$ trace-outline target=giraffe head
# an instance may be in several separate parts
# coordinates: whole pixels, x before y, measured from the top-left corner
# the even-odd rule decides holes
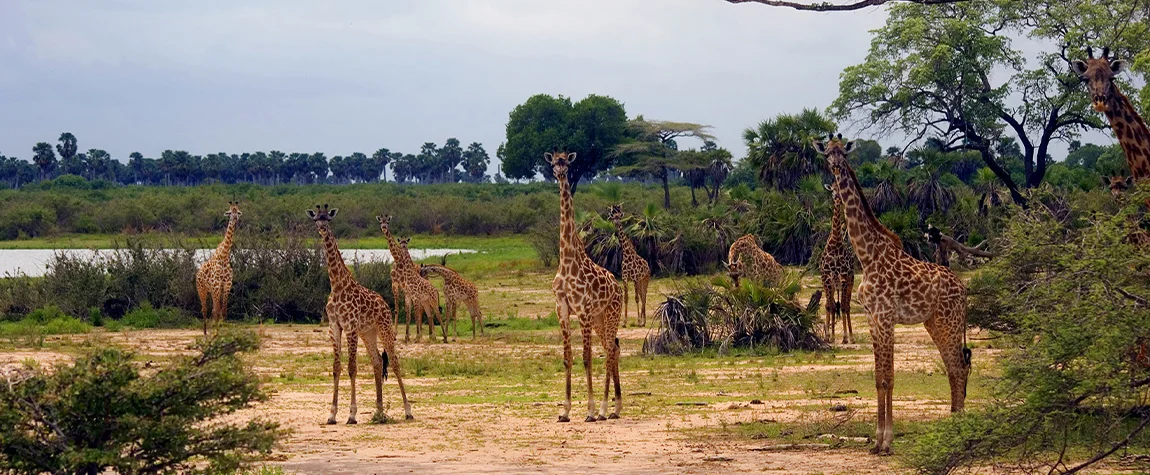
[[[229,201],[229,210],[223,214],[229,218],[229,222],[237,222],[242,214],[239,207],[239,201],[238,200],[234,201]]]
[[[310,219],[314,222],[321,233],[330,233],[330,220],[335,217],[338,211],[338,208],[329,208],[327,204],[324,204],[322,208],[317,203],[316,210],[306,210],[306,213]]]
[[[406,237],[408,238],[402,238],[398,239],[399,246],[406,250],[411,239],[411,237]]]
[[[1121,199],[1124,192],[1133,187],[1133,176],[1126,177],[1118,176],[1114,176],[1110,177],[1102,177],[1103,182],[1109,189],[1113,198],[1117,200]]]
[[[813,145],[818,153],[825,155],[827,157],[830,170],[836,179],[845,174],[849,168],[847,160],[847,155],[854,150],[854,141],[850,141],[844,142],[841,133],[834,137],[829,137],[825,142],[816,138],[812,140]]]
[[[1115,96],[1114,78],[1125,69],[1127,62],[1109,57],[1109,48],[1104,48],[1100,58],[1094,58],[1092,48],[1087,47],[1087,53],[1088,57],[1085,61],[1081,60],[1075,60],[1071,62],[1071,68],[1085,83],[1092,97],[1093,105],[1096,111],[1106,113],[1109,105]]]
[[[736,287],[739,285],[739,281],[740,277],[744,272],[744,266],[741,260],[736,260],[726,264],[728,270],[728,274],[731,279]]]
[[[551,165],[555,178],[561,180],[565,180],[569,166],[576,158],[576,153],[558,152],[553,153],[544,153],[545,160]]]
[[[392,219],[392,215],[383,215],[381,216],[376,216],[377,221],[380,223],[380,227],[384,234],[387,235],[389,234],[389,224]]]
[[[622,207],[622,203],[621,203],[608,206],[608,219],[616,225],[620,225],[623,215]]]

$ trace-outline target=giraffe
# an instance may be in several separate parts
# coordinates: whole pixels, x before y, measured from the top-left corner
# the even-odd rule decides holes
[[[588,413],[585,422],[618,418],[622,408],[619,368],[620,351],[617,334],[622,306],[622,295],[613,274],[593,262],[587,255],[575,225],[570,183],[567,178],[568,167],[576,158],[576,153],[545,153],[545,158],[552,168],[560,190],[560,227],[559,246],[560,250],[558,270],[553,282],[553,291],[556,296],[556,312],[560,320],[563,343],[563,351],[566,376],[566,398],[563,412],[559,417],[559,422],[570,422],[572,367],[573,362],[570,338],[570,318],[573,313],[578,316],[582,332],[583,362],[587,380],[588,400]],[[606,355],[604,397],[598,416],[596,416],[592,377],[592,357],[591,346],[593,329],[599,336]],[[615,387],[614,413],[607,414],[608,402],[612,380]]]
[[[915,259],[905,252],[899,237],[881,224],[870,207],[854,172],[849,166],[846,156],[854,147],[854,142],[842,142],[841,134],[824,142],[816,138],[812,140],[816,150],[826,156],[834,179],[833,186],[843,202],[848,235],[863,270],[863,277],[858,291],[859,299],[867,313],[875,360],[875,375],[877,399],[876,441],[871,453],[889,456],[894,435],[893,424],[894,324],[923,324],[940,352],[945,365],[951,391],[951,412],[963,411],[970,368],[970,351],[965,346],[966,314],[966,286],[949,268]]]
[[[782,266],[768,253],[761,249],[757,240],[753,235],[748,234],[739,238],[730,246],[727,263],[728,273],[737,287],[741,276],[747,276],[757,280],[764,280],[773,283],[777,283],[781,280],[783,271]],[[745,262],[748,257],[750,263]]]
[[[1127,67],[1126,61],[1109,57],[1109,48],[1104,48],[1100,58],[1094,58],[1092,48],[1087,47],[1087,60],[1075,60],[1071,62],[1071,68],[1086,84],[1088,90],[1092,96],[1093,106],[1095,110],[1104,114],[1111,124],[1113,131],[1125,153],[1128,167],[1135,181],[1140,181],[1150,176],[1150,130],[1126,96],[1122,93],[1113,79]]]
[[[409,341],[411,317],[414,313],[416,324],[416,342],[421,340],[421,325],[424,318],[428,319],[429,339],[434,342],[434,322],[439,321],[443,335],[443,342],[447,343],[447,332],[439,310],[439,293],[430,281],[420,275],[407,250],[406,244],[410,239],[397,240],[390,232],[389,226],[392,216],[376,216],[376,218],[389,243],[389,250],[393,257],[392,281],[393,292],[398,289],[402,291],[408,318],[405,325],[405,342]],[[397,306],[399,294],[393,293]]]
[[[635,299],[638,312],[636,323],[641,327],[645,327],[646,323],[645,305],[647,298],[647,290],[650,279],[650,269],[648,263],[636,251],[629,237],[623,232],[622,219],[622,203],[608,207],[609,218],[615,227],[617,236],[622,250],[622,262],[621,277],[623,292],[623,313],[622,326],[627,327],[628,303],[628,292],[627,283],[632,281],[635,291]]]
[[[828,185],[823,186],[831,192],[833,201],[831,231],[819,262],[820,274],[826,299],[826,327],[830,341],[834,341],[835,319],[841,316],[843,324],[843,344],[853,343],[853,329],[850,318],[851,298],[855,276],[855,263],[854,254],[850,251],[841,218],[843,207],[842,201],[838,193]]]
[[[473,338],[476,339],[476,330],[478,326],[479,334],[483,335],[483,319],[478,302],[479,291],[476,285],[463,277],[457,272],[445,266],[437,265],[421,265],[419,271],[420,275],[426,279],[431,273],[441,276],[444,280],[444,292],[446,303],[445,320],[452,323],[456,339],[458,339],[458,330],[456,317],[459,304],[465,305],[471,317]]]
[[[356,384],[357,368],[356,362],[358,338],[362,340],[370,356],[374,374],[377,414],[382,415],[382,383],[386,378],[387,366],[391,363],[402,397],[406,419],[413,419],[411,407],[406,395],[400,362],[395,346],[396,334],[389,307],[383,297],[357,283],[343,260],[329,223],[337,214],[338,208],[321,207],[316,204],[316,210],[306,210],[307,215],[315,224],[322,238],[331,288],[326,307],[333,349],[333,389],[331,413],[326,424],[336,424],[340,370],[341,339],[346,336],[348,347],[348,374],[351,384],[350,414],[346,424],[356,424],[357,406]],[[382,342],[383,352],[378,351],[377,342]]]
[[[225,234],[223,239],[216,249],[204,263],[200,265],[196,273],[196,287],[200,302],[204,321],[203,332],[206,336],[210,320],[214,320],[217,325],[225,319],[227,311],[227,300],[231,290],[233,275],[230,259],[230,252],[233,246],[234,232],[242,214],[238,201],[229,201],[229,210],[223,214],[229,218]],[[209,317],[208,304],[209,297],[212,304],[212,310]]]

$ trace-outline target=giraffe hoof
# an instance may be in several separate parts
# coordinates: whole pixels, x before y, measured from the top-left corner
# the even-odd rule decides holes
[[[612,413],[606,418],[609,419],[619,419],[620,417],[618,413]]]
[[[599,421],[603,421],[607,420],[607,417],[601,414],[597,416],[596,420]]]
[[[353,418],[349,418],[347,422],[348,425],[352,425],[357,424],[357,421]]]
[[[562,415],[558,417],[558,422],[570,422],[570,418],[568,416]]]
[[[595,417],[597,416],[588,416],[585,420],[585,422],[596,422],[599,420]]]
[[[329,418],[326,423],[328,425],[333,425],[337,424],[337,422],[335,418],[333,417],[331,418]]]
[[[409,414],[408,414],[406,415],[405,416],[405,420],[414,420],[414,419],[413,415]]]

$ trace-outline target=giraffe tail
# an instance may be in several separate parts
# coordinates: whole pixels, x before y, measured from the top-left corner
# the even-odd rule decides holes
[[[386,383],[388,373],[389,361],[389,356],[386,350],[381,352],[382,364],[382,380]]]

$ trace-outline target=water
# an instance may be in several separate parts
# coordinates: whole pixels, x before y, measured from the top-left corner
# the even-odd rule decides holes
[[[23,274],[29,276],[41,276],[46,272],[47,266],[53,259],[57,252],[61,252],[71,256],[90,258],[94,256],[111,254],[113,250],[100,250],[96,251],[80,249],[62,250],[20,250],[2,249],[0,253],[0,276]],[[343,258],[350,265],[353,261],[366,262],[381,262],[390,263],[393,259],[388,249],[349,249],[341,251]],[[417,261],[425,258],[462,253],[473,253],[478,251],[465,249],[409,249],[412,259]],[[196,258],[197,263],[204,262],[214,249],[197,249]]]

